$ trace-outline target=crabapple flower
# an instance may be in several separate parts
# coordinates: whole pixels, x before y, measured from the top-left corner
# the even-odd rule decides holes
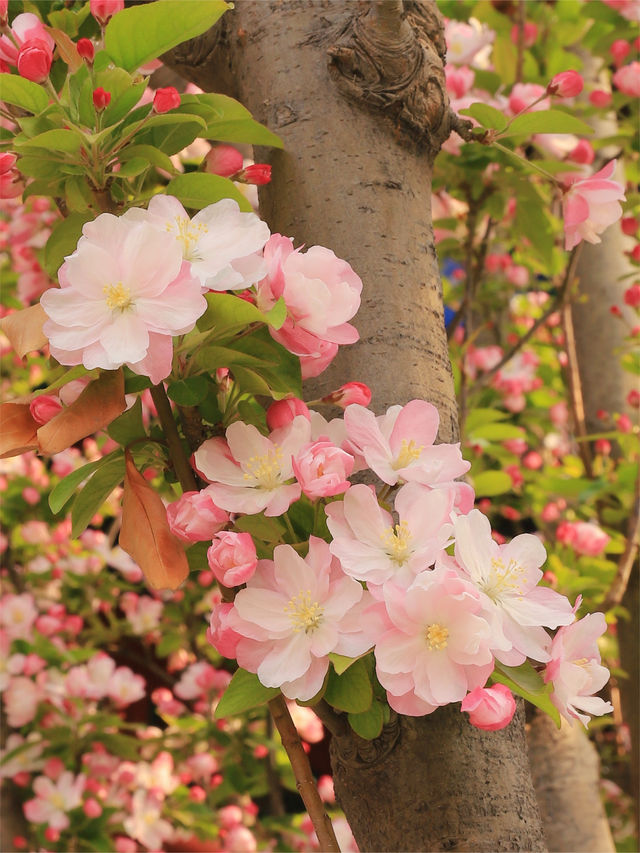
[[[201,541],[208,541],[226,525],[229,520],[228,513],[217,507],[208,489],[185,492],[180,498],[167,506],[167,518],[171,532],[182,541],[190,543]]]
[[[462,701],[460,710],[469,713],[469,722],[476,727],[488,731],[495,731],[506,727],[513,717],[516,707],[515,699],[509,688],[499,683],[488,688],[478,687],[471,691]]]
[[[112,370],[126,364],[136,373],[149,376],[155,385],[170,374],[173,354],[172,336],[189,332],[207,307],[198,280],[194,278],[177,245],[148,224],[105,213],[85,225],[76,251],[67,257],[58,274],[61,287],[49,289],[41,298],[41,304],[49,319],[44,325],[44,333],[49,337],[51,354],[63,365],[83,364],[87,369],[100,368]]]
[[[235,174],[243,168],[243,156],[239,150],[233,146],[226,144],[219,144],[212,147],[205,157],[205,171],[224,177],[230,177]]]
[[[154,95],[153,102],[153,112],[160,114],[165,113],[180,106],[181,100],[180,94],[175,87],[171,86],[157,89]]]
[[[462,700],[468,692],[484,685],[495,665],[491,651],[492,633],[490,625],[482,616],[480,598],[474,587],[455,572],[438,565],[434,570],[421,572],[406,590],[390,583],[384,587],[384,598],[388,619],[388,628],[378,640],[375,647],[376,669],[379,681],[386,690],[389,705],[399,713],[416,716],[432,713],[438,706]]]
[[[26,802],[23,807],[26,818],[33,823],[47,823],[50,828],[61,831],[67,828],[71,824],[67,812],[79,807],[82,803],[82,794],[85,788],[85,776],[81,774],[76,777],[69,771],[64,771],[55,782],[45,776],[38,776],[33,783],[33,787],[36,797]]]
[[[584,87],[584,82],[582,76],[577,72],[573,70],[569,70],[555,75],[547,87],[547,93],[555,95],[562,98],[569,97],[574,97],[581,93]]]
[[[20,76],[35,83],[40,83],[47,79],[50,71],[53,58],[53,52],[48,43],[40,38],[31,38],[24,42],[20,48],[17,58],[17,68]]]
[[[492,625],[496,657],[507,665],[519,665],[528,657],[545,662],[549,660],[549,638],[542,626],[554,628],[574,622],[574,614],[567,598],[548,588],[537,586],[543,574],[539,567],[546,561],[546,551],[539,539],[531,534],[519,534],[509,544],[499,545],[492,539],[489,520],[478,510],[473,510],[467,515],[454,519],[455,557],[461,569],[479,591],[484,615]]]
[[[38,611],[33,597],[29,592],[18,595],[7,593],[0,600],[0,625],[6,632],[10,639],[31,639],[33,625],[38,615]]]
[[[409,483],[401,488],[396,496],[395,507],[400,522],[394,524],[392,515],[379,506],[376,495],[368,486],[361,484],[353,485],[341,502],[334,502],[326,506],[327,523],[333,539],[329,546],[332,554],[338,558],[345,573],[368,584],[380,585],[391,580],[399,586],[408,587],[417,574],[432,566],[440,552],[448,543],[453,529],[450,520],[454,495],[453,490],[439,489],[432,491],[416,483]]]
[[[130,813],[123,821],[123,825],[127,833],[150,850],[159,850],[163,848],[163,842],[171,838],[174,834],[174,829],[168,821],[160,817],[162,810],[162,801],[153,793],[142,788],[138,788],[134,793],[131,800]]]
[[[269,437],[263,436],[255,426],[239,422],[232,423],[226,432],[226,440],[217,437],[209,439],[203,443],[194,455],[196,468],[211,484],[208,489],[215,503],[229,512],[256,513],[264,511],[267,516],[281,515],[301,494],[301,485],[292,482],[293,476],[292,459],[310,439],[310,422],[303,416],[296,416],[290,424],[272,432]]]
[[[118,706],[122,707],[133,703],[141,699],[146,695],[145,682],[143,677],[134,673],[129,667],[121,666],[116,669],[111,676],[106,686],[106,690],[107,694]]]
[[[439,416],[436,408],[430,403],[420,400],[414,400],[403,406],[390,406],[385,415],[377,417],[369,410],[356,404],[346,407],[344,418],[348,438],[356,451],[364,457],[368,465],[386,484],[393,485],[400,482],[416,481],[432,488],[450,483],[469,469],[470,464],[462,458],[459,444],[442,444],[434,446],[439,424]]]
[[[447,62],[456,65],[465,65],[471,62],[481,50],[491,44],[495,38],[495,33],[485,26],[480,24],[476,19],[471,19],[468,23],[452,20],[447,21],[445,27],[445,36],[447,48]]]
[[[275,401],[267,408],[266,417],[267,424],[270,430],[285,426],[293,420],[297,415],[302,415],[308,419],[312,417],[307,405],[301,399],[294,397],[290,397]]]
[[[103,28],[113,15],[124,8],[124,0],[90,0],[90,12]]]
[[[596,639],[606,631],[606,625],[604,613],[590,614],[568,626],[561,628],[554,637],[551,647],[551,658],[545,670],[544,678],[545,682],[553,681],[553,690],[550,697],[554,705],[569,722],[579,719],[586,728],[591,715],[599,716],[613,711],[611,703],[593,695],[607,683],[610,673],[601,663],[601,659]]]
[[[8,34],[0,36],[0,59],[16,67],[20,49],[25,43],[36,40],[44,43],[52,55],[55,46],[55,42],[38,16],[30,12],[26,12],[15,16],[11,26],[11,38]]]
[[[236,201],[229,199],[223,199],[200,210],[193,218],[189,217],[182,204],[173,196],[159,194],[152,198],[146,211],[136,208],[129,210],[124,217],[147,222],[160,232],[166,242],[169,234],[174,240],[170,242],[180,250],[185,261],[190,263],[192,272],[205,290],[224,291],[246,288],[264,276],[266,269],[263,259],[258,255],[269,238],[269,227],[253,213],[241,212]]]
[[[290,351],[302,358],[303,378],[315,376],[326,366],[325,357],[333,358],[339,345],[355,343],[359,337],[357,330],[348,322],[359,309],[362,282],[347,262],[338,258],[332,251],[321,246],[314,246],[305,252],[293,249],[292,240],[274,233],[265,245],[264,256],[268,269],[267,276],[257,285],[257,306],[264,311],[270,309],[281,296],[284,300],[287,310],[287,318],[279,330],[269,329],[272,337]]]
[[[568,186],[563,197],[563,214],[565,229],[565,249],[571,250],[582,240],[595,244],[602,242],[600,236],[607,228],[622,216],[622,208],[619,201],[625,201],[624,188],[619,182],[611,180],[617,161],[613,160],[592,176],[581,178],[572,173],[564,176],[565,182]]]
[[[21,676],[11,679],[8,687],[3,693],[4,708],[8,725],[13,728],[20,728],[33,720],[36,714],[39,702],[45,697],[42,688],[31,679]]]
[[[245,532],[240,533],[225,531],[216,534],[210,547],[207,552],[208,563],[217,580],[227,587],[233,587],[246,583],[254,573],[257,565],[256,549],[250,534]]]
[[[525,110],[536,111],[541,111],[549,109],[550,103],[548,98],[542,98],[546,91],[544,87],[538,84],[516,83],[513,87],[508,102],[511,113],[516,115]]]
[[[373,645],[363,612],[369,601],[369,595],[356,580],[346,576],[331,555],[327,543],[315,537],[309,537],[309,553],[303,560],[290,545],[277,545],[272,560],[261,560],[254,575],[236,597],[233,610],[228,613],[228,624],[242,636],[237,645],[237,660],[241,667],[257,674],[262,684],[269,687],[279,687],[287,698],[305,700],[312,698],[321,689],[329,664],[329,653],[333,652],[352,657],[362,654]]]
[[[355,404],[368,406],[371,401],[372,394],[370,389],[366,384],[359,382],[348,382],[329,394],[322,398],[323,403],[335,405],[345,409],[348,405]]]
[[[577,554],[595,557],[601,555],[612,538],[595,523],[581,521],[575,522],[563,521],[556,530],[556,537],[561,543],[570,545]]]
[[[333,444],[330,439],[325,436],[317,440],[304,445],[292,460],[293,470],[304,494],[312,500],[341,494],[348,490],[351,484],[346,479],[351,475],[354,465],[354,457]]]
[[[616,71],[612,77],[612,81],[616,88],[624,94],[634,97],[640,97],[640,62],[635,61],[623,66]]]

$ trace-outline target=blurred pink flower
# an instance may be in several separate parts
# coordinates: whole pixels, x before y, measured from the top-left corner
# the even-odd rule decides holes
[[[616,168],[616,160],[610,162],[594,175],[582,178],[570,173],[564,176],[565,182],[569,184],[563,196],[563,215],[565,227],[565,249],[571,250],[582,240],[595,244],[601,243],[600,234],[621,217],[622,209],[620,202],[625,200],[624,187],[619,183],[610,179]]]
[[[634,61],[619,68],[613,75],[612,80],[615,87],[624,94],[634,97],[640,97],[640,62]]]
[[[47,823],[53,830],[64,830],[71,824],[67,812],[79,807],[82,803],[82,796],[85,786],[85,778],[82,774],[76,777],[70,771],[66,771],[54,782],[45,776],[38,776],[33,783],[33,789],[37,797],[28,801],[23,806],[25,817],[33,823]]]

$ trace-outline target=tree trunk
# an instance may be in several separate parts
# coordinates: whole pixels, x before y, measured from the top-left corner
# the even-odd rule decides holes
[[[450,127],[443,71],[444,44],[441,21],[434,2],[368,2],[263,0],[255,3],[239,0],[217,28],[215,52],[211,60],[211,37],[174,52],[170,61],[182,74],[204,87],[234,95],[284,140],[284,152],[258,149],[257,159],[273,164],[273,182],[260,192],[261,212],[271,228],[308,245],[323,244],[350,262],[364,283],[362,307],[355,320],[362,339],[356,346],[342,348],[333,365],[314,384],[326,392],[349,380],[365,381],[373,390],[373,409],[382,413],[388,406],[418,398],[430,400],[440,409],[440,440],[457,441],[457,411],[444,327],[442,296],[430,218],[431,175],[434,158]],[[423,718],[396,717],[376,741],[364,741],[352,733],[334,738],[332,752],[335,788],[361,850],[543,850],[544,842],[527,761],[522,710],[507,730],[489,735],[471,727],[455,705]]]

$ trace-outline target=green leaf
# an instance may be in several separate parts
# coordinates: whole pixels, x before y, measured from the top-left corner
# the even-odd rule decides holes
[[[211,174],[191,172],[181,175],[171,180],[165,189],[166,193],[179,199],[185,207],[199,210],[224,198],[230,198],[236,201],[242,211],[251,212],[252,208],[248,201],[229,179]]]
[[[280,148],[284,147],[281,138],[260,123],[250,118],[238,120],[226,121],[213,121],[207,125],[206,134],[207,139],[215,140],[221,142],[227,142],[246,143]]]
[[[102,117],[102,127],[106,128],[120,121],[139,101],[147,85],[146,80],[138,84],[134,85],[129,84],[127,88],[120,94],[116,97],[113,97],[111,102],[105,110]]]
[[[380,701],[376,700],[371,703],[371,707],[366,711],[358,714],[348,713],[348,720],[352,728],[360,737],[370,740],[380,736],[384,722],[384,707]]]
[[[469,431],[469,435],[476,439],[484,439],[488,441],[499,441],[516,438],[522,438],[525,433],[522,428],[510,424],[498,423],[493,423],[475,427],[477,428]]]
[[[465,428],[468,433],[473,433],[476,428],[485,424],[503,420],[508,417],[507,413],[496,409],[480,408],[473,408],[465,422]]]
[[[127,410],[121,415],[111,422],[107,428],[108,435],[115,441],[124,446],[137,439],[145,437],[146,433],[142,418],[142,405],[141,400],[139,397],[132,407]]]
[[[122,164],[116,175],[117,178],[123,178],[135,177],[141,174],[148,169],[150,165],[148,161],[141,157],[132,157]]]
[[[492,52],[492,57],[493,69],[500,77],[503,86],[508,85],[515,82],[515,78],[517,63],[517,51],[515,46],[511,41],[509,35],[503,34],[495,41]]]
[[[248,532],[255,538],[270,543],[277,543],[281,542],[286,531],[285,525],[276,518],[269,517],[265,517],[263,513],[258,514],[248,515],[238,517],[234,524],[235,531],[244,532]]]
[[[92,194],[85,177],[79,175],[65,180],[65,198],[68,210],[75,212],[82,213],[90,211],[91,206],[94,201]]]
[[[469,107],[460,111],[460,114],[470,116],[478,121],[482,127],[501,131],[507,126],[507,119],[501,111],[493,107],[483,103],[474,103]]]
[[[105,31],[105,49],[114,62],[128,71],[133,71],[179,44],[203,33],[213,26],[230,5],[222,0],[200,0],[196,3],[186,3],[182,0],[164,0],[164,2],[126,8],[110,19]]]
[[[87,464],[66,475],[54,488],[49,495],[48,500],[51,511],[55,514],[59,512],[71,498],[79,484],[100,466],[111,459],[111,454],[98,460]]]
[[[175,174],[176,170],[171,160],[166,154],[155,147],[150,145],[134,145],[126,147],[119,155],[119,158],[122,163],[126,163],[131,159],[143,158],[149,164],[161,168],[170,173]]]
[[[83,143],[82,137],[74,131],[60,128],[46,131],[20,144],[19,150],[33,148],[43,148],[49,151],[57,151],[74,154],[78,152]]]
[[[512,481],[510,476],[506,472],[490,470],[492,471],[485,471],[473,477],[473,486],[477,495],[482,496],[496,496],[511,491],[512,487]]]
[[[205,399],[211,388],[211,384],[206,376],[198,375],[174,382],[169,385],[167,389],[167,393],[170,398],[180,406],[196,406]]]
[[[208,307],[204,314],[197,321],[197,328],[201,331],[215,329],[218,333],[215,338],[220,339],[232,337],[237,331],[255,323],[268,323],[276,328],[280,328],[281,310],[280,299],[269,313],[264,314],[253,304],[235,295],[226,293],[211,292],[206,295]]]
[[[261,684],[257,676],[242,669],[238,669],[232,678],[215,711],[215,718],[220,719],[237,715],[246,711],[264,704],[281,692],[278,688],[268,688]]]
[[[335,653],[329,653],[329,659],[333,665],[335,672],[339,675],[341,675],[358,660],[368,654],[368,651],[354,658],[345,656]]]
[[[39,85],[16,75],[4,73],[0,77],[0,99],[11,105],[20,107],[29,112],[36,114],[46,109],[49,99],[47,92]]]
[[[124,479],[125,466],[123,454],[119,453],[99,468],[75,499],[72,509],[72,538],[76,538],[86,529],[92,518],[112,492]]]
[[[592,134],[594,129],[582,120],[571,114],[558,110],[545,110],[525,113],[515,118],[506,132],[500,134],[500,138],[519,135],[529,135],[539,133],[568,133],[581,135]]]
[[[335,708],[355,714],[363,713],[370,708],[373,698],[373,692],[367,666],[364,660],[359,659],[340,676],[331,667],[324,699]]]
[[[496,661],[495,668],[491,676],[492,681],[504,684],[514,693],[521,696],[548,714],[560,729],[561,721],[559,711],[551,701],[550,694],[554,690],[551,683],[545,684],[540,674],[533,667],[529,660],[517,667],[508,667]]]
[[[79,239],[82,233],[82,228],[84,224],[94,218],[92,212],[71,213],[68,217],[58,222],[54,227],[45,247],[44,254],[44,268],[53,279],[56,275],[65,258],[75,250]]]
[[[137,129],[134,138],[136,144],[150,145],[159,149],[169,156],[176,154],[189,145],[199,136],[203,135],[206,129],[201,118],[195,115],[182,115],[174,113],[168,113],[164,115],[154,116]],[[136,110],[129,115],[135,116]]]

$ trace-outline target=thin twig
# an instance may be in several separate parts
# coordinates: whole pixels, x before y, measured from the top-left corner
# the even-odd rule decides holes
[[[325,727],[333,736],[338,737],[347,735],[351,729],[344,715],[338,713],[324,700],[320,700],[313,708],[314,713],[319,717]]]
[[[515,83],[521,83],[523,78],[524,48],[525,14],[525,0],[518,0],[517,19],[517,54],[515,74]]]
[[[272,715],[296,778],[296,786],[303,800],[306,809],[311,819],[318,838],[320,850],[330,853],[339,853],[340,849],[329,817],[326,812],[313,777],[308,757],[305,752],[283,696],[279,695],[267,703]]]
[[[627,588],[640,546],[640,477],[636,481],[633,507],[629,520],[626,537],[626,547],[618,563],[616,574],[602,604],[602,609],[605,611],[621,603]]]
[[[198,491],[198,486],[195,475],[183,448],[182,442],[174,418],[170,403],[163,384],[161,383],[151,388],[151,395],[166,438],[172,463],[177,477],[184,491]]]
[[[586,439],[588,435],[586,424],[585,408],[577,354],[577,348],[570,302],[565,302],[561,310],[562,323],[565,340],[565,349],[567,356],[567,381],[569,393],[569,400],[576,437],[580,439]],[[586,440],[578,440],[578,451],[583,463],[586,475],[590,479],[594,478],[592,453],[590,443]]]

